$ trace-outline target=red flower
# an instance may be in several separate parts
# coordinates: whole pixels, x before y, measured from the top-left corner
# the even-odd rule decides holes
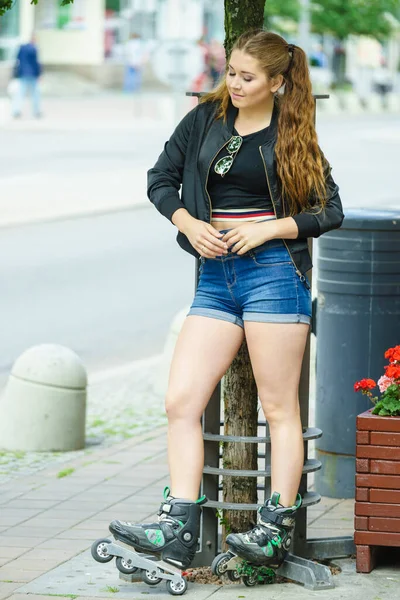
[[[354,384],[354,391],[358,392],[359,391],[369,390],[373,389],[377,385],[375,381],[371,379],[365,378]]]
[[[396,366],[392,364],[388,366],[385,366],[385,372],[386,376],[395,380],[400,379],[400,366]]]
[[[385,352],[385,358],[388,359],[391,364],[395,363],[396,361],[400,361],[400,345],[390,348]]]

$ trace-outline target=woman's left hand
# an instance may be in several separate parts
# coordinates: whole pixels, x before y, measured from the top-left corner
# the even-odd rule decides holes
[[[221,240],[227,243],[228,247],[231,251],[241,255],[271,239],[276,238],[276,221],[274,220],[258,223],[246,223],[238,226],[226,233]]]

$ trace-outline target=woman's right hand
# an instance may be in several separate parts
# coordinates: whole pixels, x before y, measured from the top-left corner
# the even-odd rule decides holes
[[[185,209],[180,209],[174,213],[172,220],[181,232],[184,233],[193,247],[202,257],[209,258],[214,258],[228,253],[228,248],[227,243],[222,241],[223,234],[222,234],[210,224],[200,220],[196,219],[188,214]]]

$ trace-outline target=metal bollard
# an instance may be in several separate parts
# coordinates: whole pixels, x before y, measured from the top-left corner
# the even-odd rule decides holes
[[[79,357],[71,350],[60,345],[44,344],[30,348],[19,357],[14,364],[3,394],[0,399],[0,447],[7,450],[38,451],[66,451],[82,449],[85,444],[85,429],[87,376],[86,371]]]

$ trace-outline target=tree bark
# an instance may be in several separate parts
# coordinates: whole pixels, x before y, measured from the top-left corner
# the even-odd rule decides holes
[[[225,40],[224,44],[226,55],[229,58],[232,47],[238,37],[244,32],[250,29],[258,28],[262,28],[263,24],[265,0],[225,0]]]
[[[224,411],[224,435],[249,436],[256,436],[258,416],[257,411],[257,390],[249,358],[246,342],[244,341],[230,368],[224,378],[223,389]],[[257,470],[257,444],[251,443],[245,443],[225,442],[222,450],[223,468],[228,469],[234,469]],[[238,503],[257,503],[257,477],[246,477],[224,476],[223,481],[223,502]],[[221,521],[223,526],[222,536],[224,541],[227,534],[231,532],[242,532],[251,528],[255,522],[256,516],[256,511],[243,511],[225,510]]]
[[[244,341],[237,355],[224,378],[223,390],[224,410],[224,435],[257,436],[257,390],[249,358],[246,341]],[[228,59],[232,47],[238,37],[245,31],[263,26],[265,0],[225,0],[225,41],[224,46]],[[223,446],[222,457],[224,468],[252,470],[257,470],[257,444],[251,443],[243,443],[225,442]],[[224,476],[223,481],[223,502],[238,503],[257,503],[257,477],[238,477]],[[256,511],[238,511],[224,510],[222,517],[222,541],[224,545],[226,533],[232,532],[241,532],[250,529],[256,520]]]

